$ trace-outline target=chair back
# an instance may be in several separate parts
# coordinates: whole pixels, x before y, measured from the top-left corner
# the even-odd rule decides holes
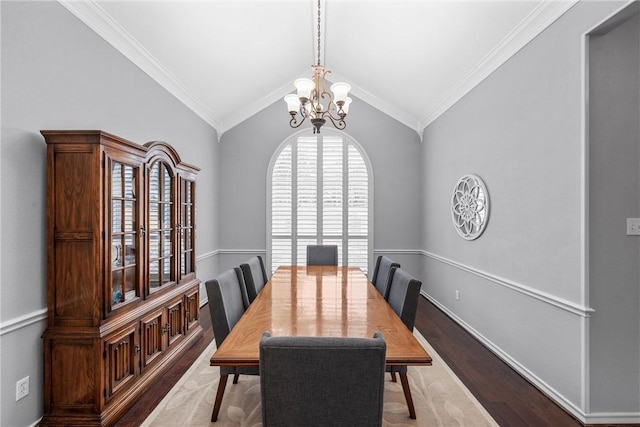
[[[216,344],[219,347],[240,318],[244,313],[249,304],[241,270],[238,267],[228,270],[220,274],[217,278],[207,281],[205,285],[208,297],[208,303],[210,311]]]
[[[390,272],[393,267],[399,268],[402,266],[387,256],[378,256],[374,272],[371,280],[376,288],[385,299],[388,299],[390,280]]]
[[[413,331],[417,309],[418,298],[422,283],[409,274],[405,271],[399,268],[392,268],[391,273],[390,286],[388,298],[388,303],[393,309],[410,331]]]
[[[312,266],[338,266],[338,250],[337,245],[307,245],[307,265]]]
[[[268,279],[262,257],[256,256],[249,259],[247,262],[240,265],[242,271],[247,293],[249,303],[253,302],[253,301],[267,282]]]
[[[380,426],[382,423],[386,343],[377,331],[372,338],[316,337],[272,337],[266,332],[260,342],[260,374],[263,426]]]

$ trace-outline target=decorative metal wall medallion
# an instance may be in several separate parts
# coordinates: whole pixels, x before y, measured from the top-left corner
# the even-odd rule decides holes
[[[473,240],[479,237],[483,233],[489,218],[489,196],[485,185],[481,178],[471,174],[461,177],[454,188],[451,204],[451,210],[454,227],[459,235],[466,240]]]

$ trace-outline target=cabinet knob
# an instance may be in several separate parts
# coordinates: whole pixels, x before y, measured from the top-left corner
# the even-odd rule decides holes
[[[134,348],[134,352],[135,354],[139,354],[140,353],[141,347],[139,345],[135,345]]]

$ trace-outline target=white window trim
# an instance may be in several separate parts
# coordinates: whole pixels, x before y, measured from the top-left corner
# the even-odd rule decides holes
[[[367,266],[369,275],[373,274],[374,259],[374,236],[373,232],[374,228],[374,176],[371,162],[367,153],[359,142],[345,132],[331,129],[323,129],[322,132],[326,135],[336,135],[342,137],[349,144],[353,144],[359,152],[362,157],[366,167],[368,176],[368,247]],[[311,134],[311,129],[304,129],[293,133],[278,146],[272,155],[266,173],[266,225],[266,240],[267,248],[265,260],[265,267],[268,273],[272,274],[271,270],[272,236],[272,174],[275,163],[283,149],[289,144],[295,142],[300,135]],[[296,234],[295,224],[292,224],[292,236]],[[346,247],[343,246],[343,260],[346,256]],[[295,192],[294,191],[292,203],[295,208]]]

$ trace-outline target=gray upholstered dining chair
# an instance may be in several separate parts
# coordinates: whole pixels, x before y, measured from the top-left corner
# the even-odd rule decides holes
[[[338,250],[337,245],[307,245],[307,266],[338,266]]]
[[[373,275],[371,281],[382,296],[386,299],[388,298],[390,280],[390,272],[393,267],[399,268],[402,266],[387,256],[380,255],[377,259]]]
[[[244,263],[240,265],[243,275],[249,303],[253,302],[253,301],[268,281],[268,279],[262,257],[256,256],[251,258]]]
[[[400,268],[394,267],[390,273],[390,287],[388,297],[388,303],[393,309],[410,331],[413,331],[417,309],[418,298],[422,283]],[[407,366],[389,366],[385,369],[391,373],[392,379],[395,383],[395,375],[397,372],[400,377],[403,390],[411,419],[416,419],[415,409],[413,403],[407,376]]]
[[[271,337],[266,331],[260,342],[260,374],[263,426],[380,426],[382,422],[386,344],[381,334],[376,332],[373,338],[318,337]]]
[[[218,349],[243,314],[249,304],[241,269],[236,267],[220,274],[217,278],[210,280],[205,283],[216,344]],[[220,367],[220,378],[211,419],[212,423],[216,421],[219,413],[228,377],[230,373],[234,375],[233,384],[237,383],[240,374],[251,375],[259,375],[259,367]]]

